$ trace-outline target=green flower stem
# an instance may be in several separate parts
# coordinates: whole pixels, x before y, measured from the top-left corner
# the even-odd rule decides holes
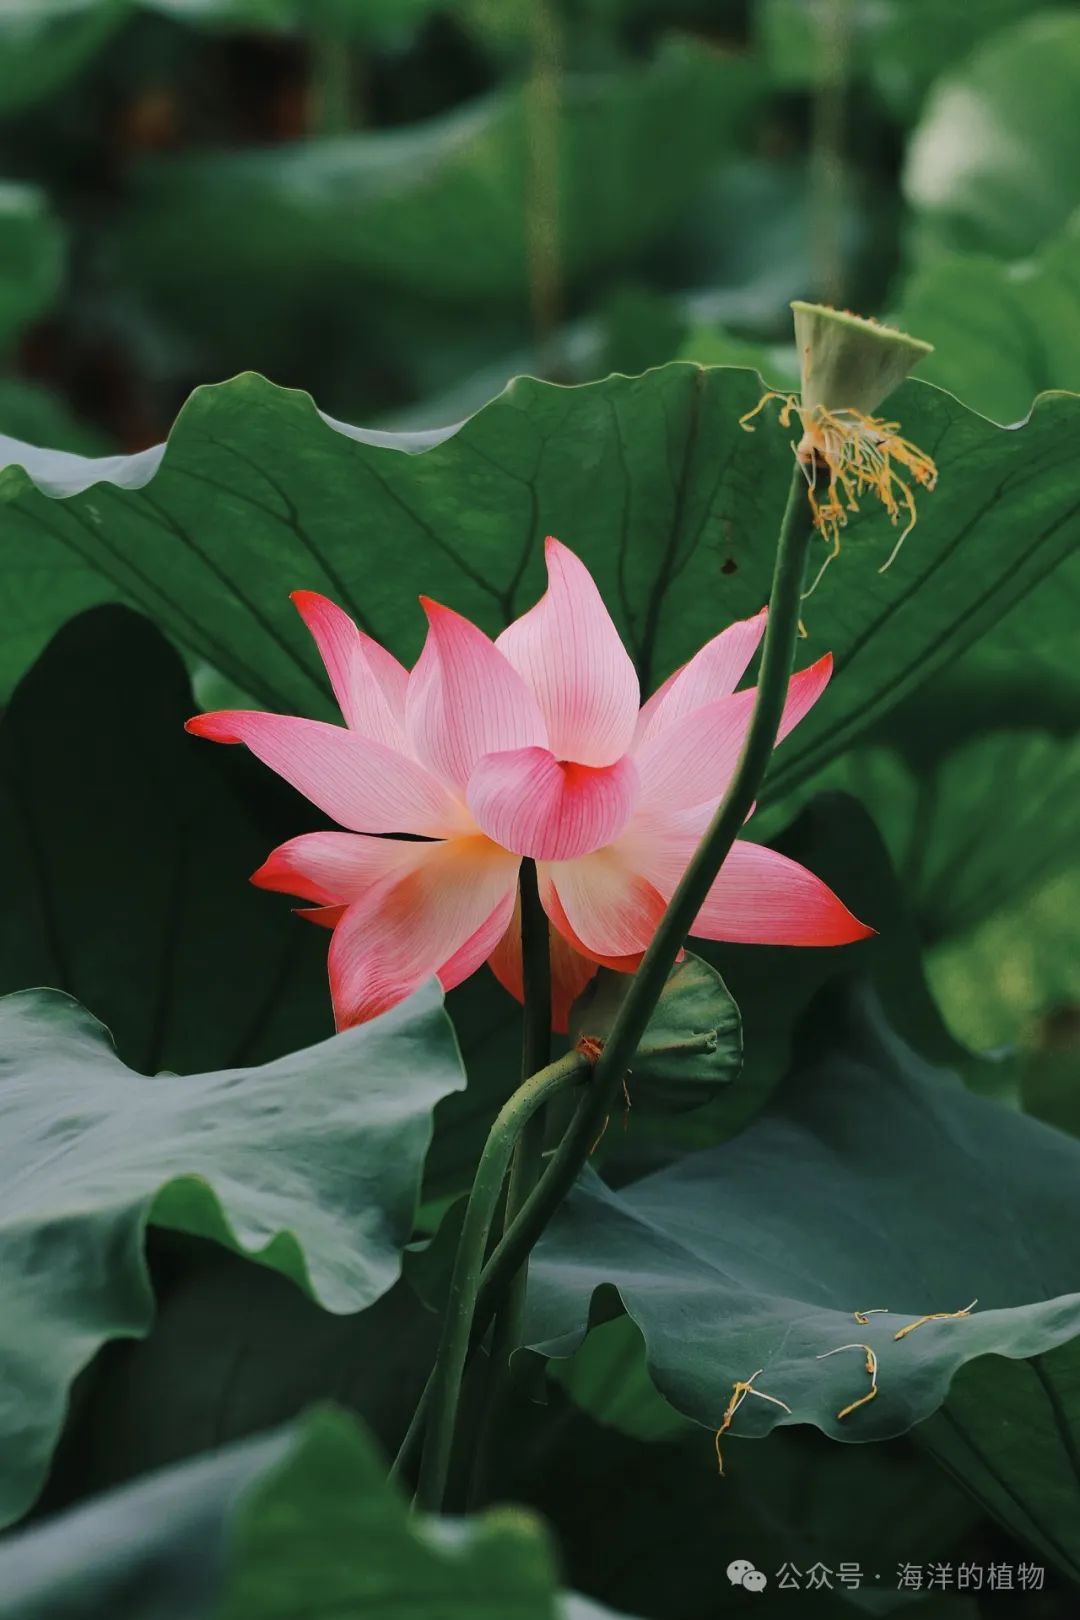
[[[551,987],[549,923],[540,901],[535,862],[529,859],[522,860],[519,883],[523,972],[524,1013],[521,1074],[522,1083],[549,1063],[551,1042]],[[503,1301],[498,1305],[490,1351],[490,1371],[476,1437],[469,1495],[472,1504],[486,1495],[488,1467],[505,1393],[510,1358],[521,1342],[528,1274],[528,1256],[508,1283]],[[504,1232],[516,1217],[539,1181],[545,1137],[546,1109],[538,1108],[524,1124],[516,1144],[509,1179],[503,1223]]]
[[[522,1081],[549,1064],[552,1026],[550,952],[548,919],[540,900],[535,862],[526,859],[522,861],[519,884],[520,891],[524,1005],[524,1021],[522,1051]]]
[[[424,1406],[429,1412],[415,1504],[429,1511],[439,1511],[443,1505],[457,1415],[462,1377],[472,1334],[478,1289],[489,1236],[515,1145],[524,1126],[554,1095],[584,1079],[590,1064],[583,1055],[572,1051],[528,1079],[502,1107],[488,1135],[470,1193],[456,1255],[435,1366],[416,1418],[422,1423]],[[503,1278],[504,1284],[521,1263],[521,1259]],[[407,1435],[402,1455],[411,1441]]]
[[[760,790],[778,734],[795,654],[807,557],[813,532],[805,472],[796,464],[780,531],[756,699],[744,745],[731,784],[668,906],[628,990],[588,1088],[563,1139],[550,1160],[536,1188],[505,1232],[484,1269],[475,1331],[482,1332],[501,1289],[528,1255],[577,1177],[594,1146],[685,939]]]

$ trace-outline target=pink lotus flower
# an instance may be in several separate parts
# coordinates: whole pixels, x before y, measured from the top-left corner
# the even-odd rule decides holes
[[[323,596],[301,590],[292,595],[323,659],[346,726],[256,711],[211,712],[188,721],[188,731],[224,743],[241,743],[347,830],[302,834],[275,849],[251,881],[313,902],[304,915],[333,928],[328,973],[338,1028],[364,1022],[396,1004],[434,973],[449,990],[487,961],[504,987],[521,999],[522,974],[517,885],[521,857],[536,860],[540,898],[550,920],[554,1027],[565,1030],[569,1007],[600,965],[632,972],[733,773],[754,702],[754,690],[734,691],[763,637],[765,613],[729,626],[664,683],[641,708],[637,675],[589,572],[571,550],[547,540],[548,592],[494,641],[451,609],[421,598],[430,625],[423,652],[411,673]],[[740,839],[734,846],[691,930],[706,940],[810,946],[840,945],[871,934],[811,872],[779,853]],[[779,737],[786,735],[818,700],[832,673],[828,655],[791,678]]]

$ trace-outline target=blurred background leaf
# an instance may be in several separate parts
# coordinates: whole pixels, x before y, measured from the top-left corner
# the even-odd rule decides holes
[[[0,1549],[0,1613],[11,1620],[45,1620],[46,1616],[85,1620],[107,1614],[114,1620],[289,1620],[301,1613],[319,1620],[350,1614],[424,1615],[429,1620],[558,1620],[565,1615],[547,1537],[533,1515],[502,1510],[444,1527],[410,1514],[405,1499],[385,1480],[385,1463],[367,1433],[345,1414],[322,1409],[294,1426],[169,1470],[14,1539]]]
[[[1061,228],[1077,204],[1077,174],[1075,155],[1080,134],[1080,110],[1074,90],[1080,74],[1080,19],[1070,7],[1037,12],[990,37],[933,89],[908,149],[904,181],[924,252],[945,247],[1016,257],[1035,250],[1049,234]]]

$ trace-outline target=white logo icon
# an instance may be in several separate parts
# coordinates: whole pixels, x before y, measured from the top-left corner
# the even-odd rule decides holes
[[[761,1592],[767,1584],[767,1577],[759,1571],[748,1560],[738,1559],[731,1562],[727,1569],[727,1576],[732,1586],[742,1586],[746,1591]]]

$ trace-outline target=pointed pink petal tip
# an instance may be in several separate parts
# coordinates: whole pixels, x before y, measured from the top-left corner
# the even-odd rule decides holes
[[[230,723],[232,716],[227,710],[196,715],[185,722],[184,729],[188,734],[223,743],[240,743],[242,739]]]
[[[496,644],[535,694],[547,727],[547,744],[558,758],[592,766],[612,765],[628,751],[636,729],[641,696],[636,672],[589,569],[576,554],[550,535],[545,542],[548,587],[538,602],[499,634]]]
[[[289,599],[297,608],[302,615],[313,607],[320,607],[328,603],[333,607],[339,606],[324,595],[306,588],[298,588],[289,592]]]

